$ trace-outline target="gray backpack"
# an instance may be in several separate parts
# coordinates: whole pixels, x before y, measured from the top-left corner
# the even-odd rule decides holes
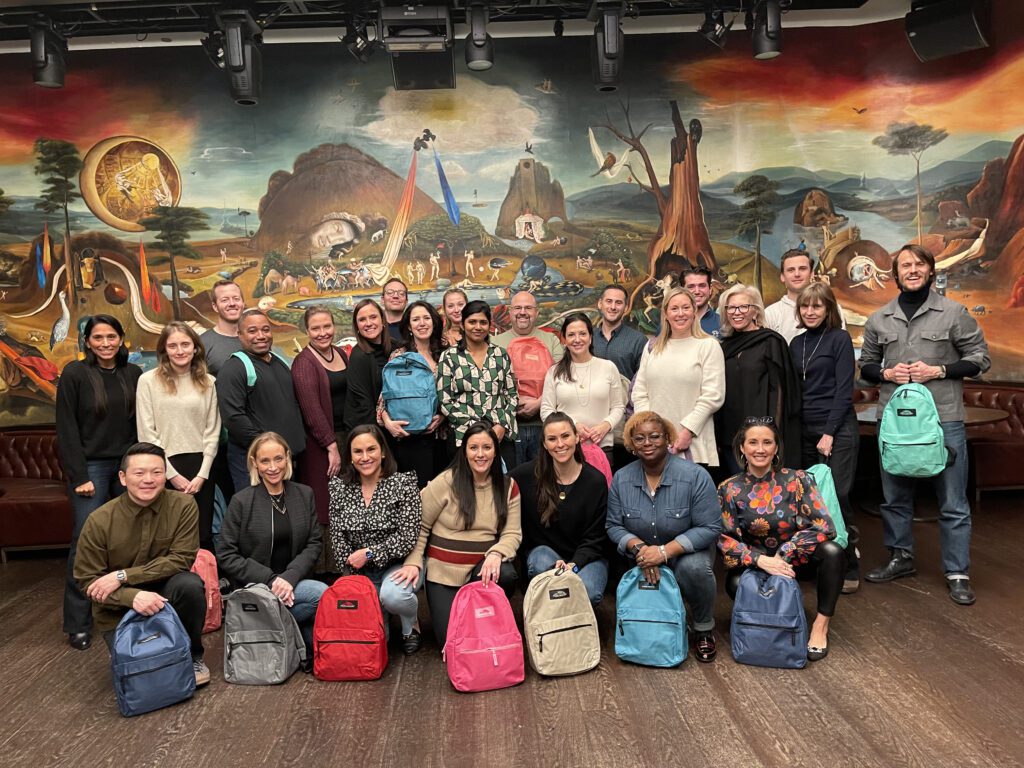
[[[299,667],[306,658],[306,649],[298,624],[282,601],[264,584],[250,584],[224,597],[224,676],[227,683],[254,685],[271,685],[285,682]]]
[[[564,569],[553,569],[537,575],[531,580],[523,601],[524,635],[531,665],[538,674],[549,676],[575,675],[593,669],[600,661],[600,642],[595,615],[583,582],[573,571]]]

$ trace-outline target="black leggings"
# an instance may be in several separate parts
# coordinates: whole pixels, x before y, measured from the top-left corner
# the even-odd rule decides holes
[[[430,611],[432,627],[439,646],[443,649],[446,641],[451,609],[457,592],[459,588],[429,581],[429,560],[427,566],[427,578],[425,589],[428,604]],[[512,562],[503,562],[499,574],[498,585],[505,593],[510,599],[514,592],[518,577],[516,569]],[[467,583],[481,580],[480,572],[483,564],[482,560],[474,569]]]
[[[205,480],[200,491],[194,495],[199,512],[198,523],[200,543],[200,547],[213,553],[215,551],[212,534],[212,528],[214,509],[214,499],[216,483],[211,469],[211,477]],[[187,453],[168,457],[168,460],[179,474],[190,480],[196,477],[202,465],[203,459],[203,453]],[[173,486],[168,480],[167,487],[173,490]]]
[[[816,574],[817,578],[817,613],[830,618],[833,614],[841,591],[846,564],[846,556],[844,550],[833,541],[825,541],[818,544],[808,563],[795,569],[797,580],[805,580]],[[741,575],[747,569],[742,567],[729,570],[726,575],[725,582],[726,591],[731,599],[735,599]]]

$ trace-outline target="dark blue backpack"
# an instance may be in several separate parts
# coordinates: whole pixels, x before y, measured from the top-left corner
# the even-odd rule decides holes
[[[192,661],[189,638],[177,614],[168,601],[158,613],[148,617],[131,610],[123,617],[115,631],[111,657],[111,666],[116,697],[121,714],[127,718],[169,706],[192,697],[195,690],[195,674]]]
[[[417,352],[406,352],[396,356],[384,366],[382,374],[382,397],[388,414],[392,420],[404,420],[409,422],[403,429],[411,434],[424,433],[437,412],[438,405],[437,386],[434,374],[425,358]]]
[[[799,585],[795,579],[770,574],[758,569],[752,568],[745,571],[741,576],[733,609],[731,625],[731,648],[734,659],[739,663],[772,668],[803,668],[807,661],[807,624]]]
[[[671,570],[663,565],[660,569],[660,581],[656,585],[645,581],[641,568],[635,567],[625,573],[617,587],[616,610],[615,653],[620,659],[641,665],[659,667],[673,667],[683,663],[688,653],[685,612],[680,590]]]

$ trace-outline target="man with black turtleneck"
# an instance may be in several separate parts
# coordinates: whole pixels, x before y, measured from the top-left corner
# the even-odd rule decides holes
[[[920,245],[912,244],[902,247],[893,263],[893,275],[901,294],[869,317],[864,329],[860,376],[869,381],[880,383],[879,414],[897,386],[910,382],[925,384],[935,401],[947,445],[955,452],[955,462],[932,479],[939,500],[942,561],[951,599],[960,605],[970,605],[976,601],[968,576],[972,513],[965,493],[968,473],[963,398],[963,378],[980,375],[990,367],[988,348],[978,324],[963,306],[931,290],[935,274],[935,257]],[[891,475],[882,469],[881,474],[885,502],[881,508],[884,525],[884,542],[891,552],[889,563],[866,574],[867,581],[884,582],[914,574],[912,526],[915,479]]]

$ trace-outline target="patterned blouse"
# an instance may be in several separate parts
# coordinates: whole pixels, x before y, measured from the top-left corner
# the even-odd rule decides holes
[[[835,538],[836,529],[812,477],[804,471],[783,468],[758,478],[748,473],[737,474],[723,482],[717,489],[722,510],[723,531],[717,542],[727,568],[752,567],[758,555],[777,555],[794,566],[805,564],[813,553],[818,543]]]
[[[489,344],[483,366],[478,366],[468,351],[453,347],[447,349],[441,354],[438,366],[438,387],[441,412],[447,416],[450,425],[455,431],[456,444],[460,446],[467,428],[480,419],[485,418],[504,428],[508,440],[515,441],[517,434],[516,410],[518,397],[510,360],[506,352],[494,344]]]
[[[369,505],[365,504],[360,483],[348,483],[337,477],[330,478],[329,525],[334,557],[344,573],[353,572],[346,563],[352,552],[368,546],[374,553],[373,565],[382,568],[393,562],[403,560],[416,544],[422,515],[422,505],[415,472],[400,472],[379,480]]]

